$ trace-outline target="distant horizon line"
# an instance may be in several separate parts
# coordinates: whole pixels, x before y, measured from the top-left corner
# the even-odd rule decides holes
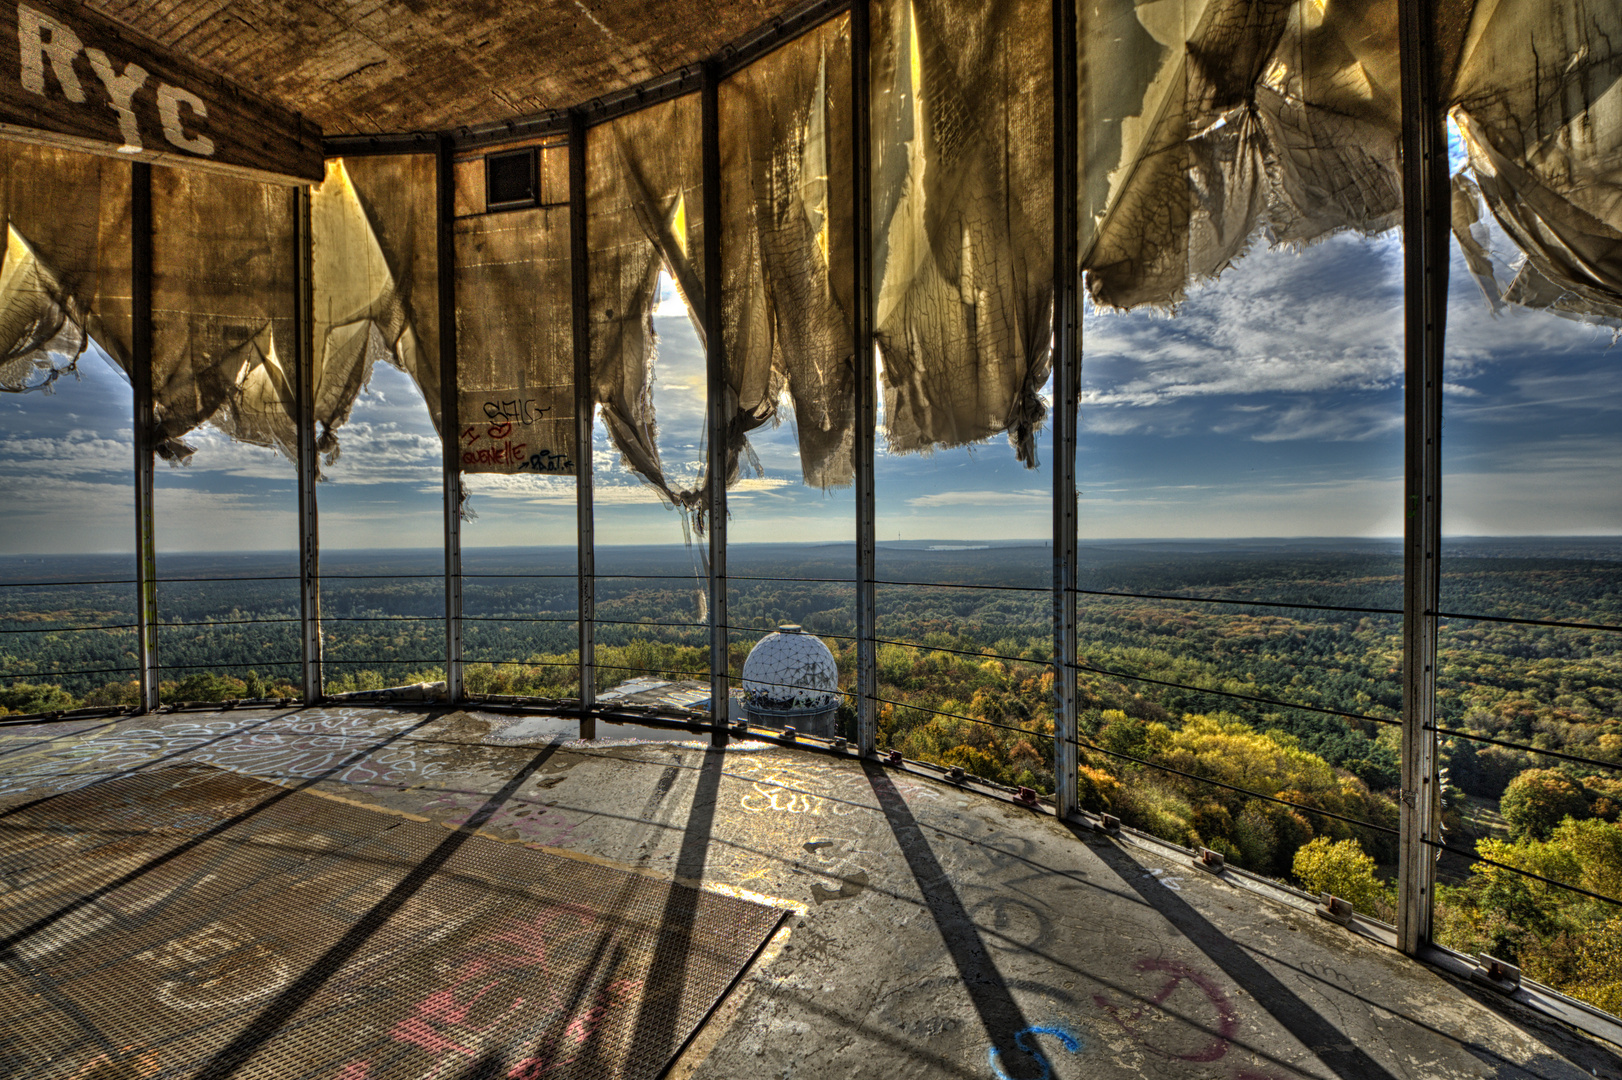
[[[1327,542],[1401,544],[1403,536],[1362,536],[1300,535],[1296,536],[1080,538],[1078,545],[1165,544],[1323,543]],[[876,541],[878,548],[930,544],[961,550],[972,548],[1051,546],[1050,537],[982,539],[926,538]],[[1443,542],[1477,540],[1504,541],[1603,541],[1622,542],[1622,534],[1605,533],[1541,534],[1467,534],[1443,534]],[[199,555],[296,556],[294,549],[230,549],[158,550],[159,557]],[[739,541],[728,544],[729,548],[756,547],[838,547],[855,545],[853,539],[812,541]],[[93,551],[89,552],[31,552],[0,555],[0,560],[15,559],[134,556],[131,551]],[[463,546],[462,551],[570,550],[574,546],[565,544]],[[324,553],[370,552],[442,552],[442,546],[414,547],[359,547],[322,549]],[[596,549],[658,548],[684,550],[693,546],[677,542],[597,544]]]

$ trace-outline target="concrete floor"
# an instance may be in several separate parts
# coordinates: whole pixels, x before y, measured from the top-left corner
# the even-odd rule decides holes
[[[1201,1077],[1247,1080],[1465,1077],[1622,1078],[1619,1051],[1465,982],[1452,979],[1287,904],[1270,902],[1167,857],[930,779],[817,752],[740,742],[721,753],[678,733],[601,726],[597,743],[571,742],[567,720],[333,706],[299,711],[197,713],[0,728],[0,802],[34,799],[130,770],[186,761],[213,764],[376,809],[459,827],[476,817],[479,834],[685,879],[796,911],[669,1073],[679,1078],[906,1077],[1016,1078]],[[527,779],[500,800],[492,798],[528,769]]]

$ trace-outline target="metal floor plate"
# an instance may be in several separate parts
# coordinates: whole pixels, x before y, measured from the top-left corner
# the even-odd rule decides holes
[[[647,1078],[659,1076],[779,924],[782,910],[320,798],[213,768],[176,767],[128,776],[0,813],[0,1075],[57,1080],[153,1080],[240,1077],[324,1080]]]

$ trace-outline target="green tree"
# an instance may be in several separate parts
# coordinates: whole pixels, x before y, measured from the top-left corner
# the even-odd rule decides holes
[[[1566,817],[1581,818],[1589,816],[1589,804],[1582,783],[1560,771],[1553,769],[1531,769],[1522,773],[1511,782],[1500,803],[1500,811],[1515,838],[1545,840]]]
[[[1332,841],[1325,837],[1320,837],[1309,842],[1296,851],[1293,863],[1293,873],[1308,891],[1316,893],[1327,892],[1350,902],[1357,911],[1378,915],[1392,906],[1389,891],[1375,874],[1375,862],[1354,839]]]

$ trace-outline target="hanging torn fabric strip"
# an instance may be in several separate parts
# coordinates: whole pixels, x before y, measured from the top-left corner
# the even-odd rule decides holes
[[[129,245],[128,224],[130,166],[123,162],[68,151],[7,141],[0,144],[0,286],[0,392],[51,391],[62,375],[71,373],[93,340],[128,372]]]
[[[749,430],[777,420],[779,398],[786,391],[792,404],[804,483],[822,489],[849,485],[853,478],[854,374],[850,315],[854,239],[851,200],[850,42],[847,17],[842,17],[768,55],[722,84],[719,103],[724,217],[721,229],[727,399],[730,412],[728,484],[736,481]]]
[[[1469,172],[1454,177],[1452,228],[1469,265],[1492,306],[1521,305],[1622,330],[1622,10],[1613,4],[1520,4],[1477,3],[1467,23],[1450,100],[1458,133],[1468,154]],[[1485,222],[1487,213],[1518,249],[1513,253],[1491,251]]]
[[[971,444],[1006,431],[1020,461],[1035,467],[1035,433],[1047,413],[1039,393],[1050,371],[1052,285],[1052,90],[1051,5],[1034,0],[988,5],[948,0],[894,0],[876,7],[873,76],[875,330],[883,358],[886,434],[892,453]]]

